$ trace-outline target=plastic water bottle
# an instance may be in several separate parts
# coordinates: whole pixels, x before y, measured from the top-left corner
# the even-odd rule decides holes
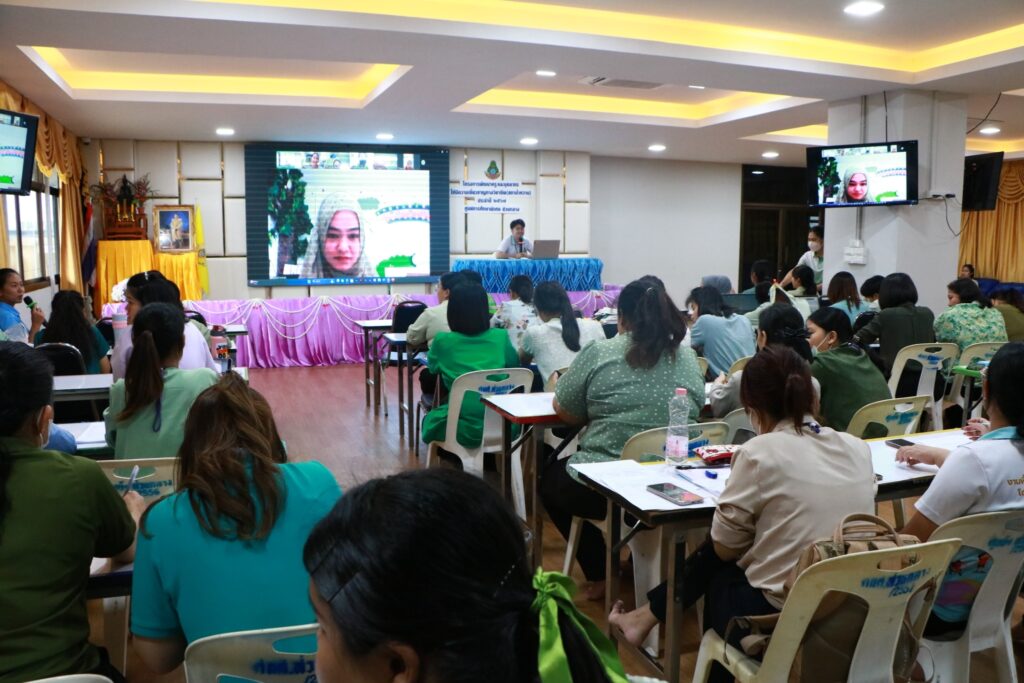
[[[669,466],[682,464],[687,460],[689,447],[689,421],[690,403],[686,388],[677,388],[674,396],[669,399],[669,421],[666,439],[665,454],[666,461]]]

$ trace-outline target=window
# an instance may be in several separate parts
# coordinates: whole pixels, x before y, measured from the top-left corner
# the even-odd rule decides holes
[[[8,263],[10,267],[18,269],[27,284],[40,283],[53,280],[59,271],[59,241],[60,207],[58,190],[41,184],[33,183],[31,192],[28,196],[3,195],[3,206],[7,225]]]

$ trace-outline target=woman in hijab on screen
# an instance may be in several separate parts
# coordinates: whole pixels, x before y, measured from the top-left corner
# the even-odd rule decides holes
[[[840,203],[865,203],[871,201],[869,193],[869,182],[867,173],[859,168],[850,168],[845,172],[843,182],[843,190]]]
[[[327,195],[319,207],[315,231],[311,234],[308,248],[302,263],[302,278],[360,277],[374,275],[373,270],[366,253],[366,234],[358,205],[339,194]]]

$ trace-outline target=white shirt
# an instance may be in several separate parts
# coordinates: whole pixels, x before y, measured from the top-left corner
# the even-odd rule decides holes
[[[554,318],[549,321],[526,329],[521,338],[520,346],[523,353],[530,355],[538,367],[542,380],[546,382],[553,372],[570,366],[578,352],[571,351],[565,344],[562,338],[562,326],[559,318]],[[605,339],[603,326],[596,321],[588,319],[578,319],[580,350],[592,342]]]
[[[501,305],[491,320],[491,327],[502,328],[508,331],[513,348],[518,349],[522,335],[527,328],[538,325],[540,321],[533,306],[518,299],[510,299]]]
[[[448,301],[446,300],[438,305],[425,309],[416,320],[409,327],[407,331],[407,344],[413,348],[425,345],[429,347],[436,335],[440,332],[450,331],[447,316]]]
[[[809,250],[802,255],[798,261],[797,266],[804,265],[812,269],[815,276],[815,283],[818,284],[822,282],[822,278],[824,261],[823,256],[819,257],[812,251]],[[803,283],[806,288],[809,283]]]
[[[1003,430],[997,430],[976,441],[961,446],[949,454],[923,496],[915,504],[915,508],[938,526],[965,515],[1024,508],[1024,441],[998,437]]]
[[[186,322],[184,329],[185,341],[182,358],[178,366],[181,370],[208,368],[220,374],[221,367],[213,358],[209,347],[201,331],[193,324]],[[114,381],[124,378],[128,362],[133,346],[130,327],[126,333],[122,335],[112,352],[111,362]]]
[[[496,251],[499,253],[503,253],[510,257],[514,257],[520,253],[532,253],[533,249],[533,245],[531,241],[524,237],[522,243],[515,243],[512,235],[508,235],[501,243]]]

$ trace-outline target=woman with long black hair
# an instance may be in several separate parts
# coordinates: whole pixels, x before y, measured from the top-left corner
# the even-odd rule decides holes
[[[599,520],[606,516],[606,499],[577,481],[567,465],[618,459],[627,440],[636,433],[669,424],[668,403],[678,387],[686,387],[691,404],[691,415],[696,416],[704,404],[704,382],[693,349],[680,346],[687,330],[677,308],[664,289],[651,279],[646,278],[629,283],[621,292],[618,302],[619,334],[613,338],[592,343],[580,351],[566,373],[557,381],[554,407],[560,418],[569,425],[587,425],[579,450],[569,458],[548,463],[542,473],[541,492],[545,508],[563,536],[567,539],[573,515]],[[597,599],[604,594],[605,550],[602,536],[593,525],[584,525],[577,558],[587,579],[593,584],[584,591],[588,598]]]
[[[57,292],[52,301],[52,311],[45,328],[36,334],[34,341],[36,345],[44,343],[67,343],[78,349],[84,360],[86,372],[90,374],[111,373],[111,366],[107,354],[110,349],[102,335],[86,318],[84,299],[80,293],[70,290]]]
[[[563,287],[556,281],[541,282],[534,291],[533,299],[541,324],[526,329],[520,342],[519,357],[523,364],[536,363],[542,380],[547,381],[555,371],[568,367],[581,349],[591,342],[606,339],[602,325],[596,321],[587,319],[577,319],[567,294]]]

